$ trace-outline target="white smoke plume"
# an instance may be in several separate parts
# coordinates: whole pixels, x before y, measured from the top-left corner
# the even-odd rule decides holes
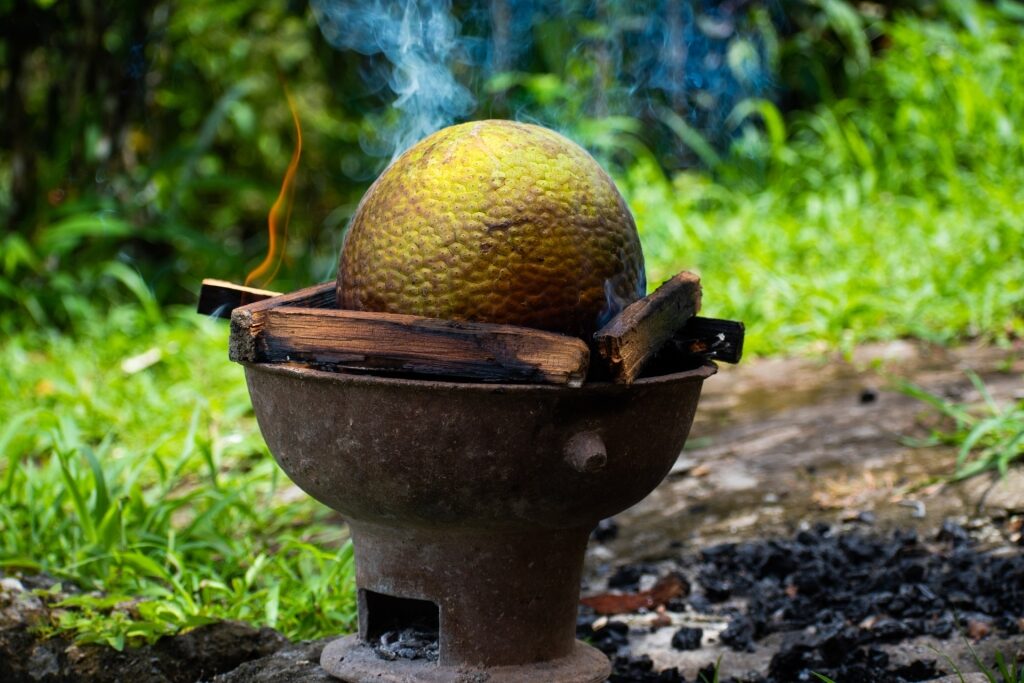
[[[365,55],[383,55],[391,65],[387,83],[396,96],[393,105],[400,115],[397,124],[382,132],[385,151],[393,159],[419,140],[472,111],[475,101],[469,90],[458,82],[451,71],[452,61],[460,56],[460,23],[452,16],[450,0],[312,0],[313,11],[324,38],[336,48],[356,51]]]

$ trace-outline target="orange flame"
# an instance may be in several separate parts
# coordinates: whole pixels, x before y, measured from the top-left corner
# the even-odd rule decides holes
[[[286,88],[285,93],[295,127],[296,143],[277,198],[270,210],[268,217],[269,242],[268,251],[263,261],[246,276],[245,285],[250,286],[256,279],[262,279],[261,287],[265,287],[275,278],[283,259],[288,227],[294,198],[294,180],[302,150],[302,132],[299,118],[294,100]]]

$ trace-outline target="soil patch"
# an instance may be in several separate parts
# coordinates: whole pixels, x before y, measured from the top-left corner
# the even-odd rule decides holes
[[[889,528],[903,527],[936,528],[945,518],[971,515],[1002,516],[1024,513],[1024,481],[1015,473],[1012,482],[998,484],[989,476],[950,486],[923,486],[934,478],[952,471],[956,457],[954,448],[917,448],[908,441],[927,437],[931,429],[940,425],[933,409],[897,390],[900,381],[911,381],[937,395],[958,401],[982,402],[964,371],[971,370],[982,376],[996,401],[1011,401],[1024,395],[1024,348],[1009,349],[976,346],[948,349],[902,341],[859,348],[850,357],[763,359],[720,368],[719,374],[706,382],[688,445],[667,479],[648,497],[613,520],[623,530],[616,538],[592,549],[588,566],[595,573],[610,562],[639,561],[671,551],[681,543],[702,547],[726,541],[789,535],[800,523],[861,521]]]

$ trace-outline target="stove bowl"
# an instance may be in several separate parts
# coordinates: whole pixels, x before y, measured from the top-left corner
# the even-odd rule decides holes
[[[688,437],[703,381],[717,371],[710,362],[688,371],[637,380],[634,384],[589,383],[578,388],[547,385],[462,383],[322,371],[294,365],[244,364],[247,382],[261,432],[278,463],[298,486],[345,517],[353,536],[359,597],[359,633],[328,644],[320,663],[330,674],[347,681],[454,681],[591,683],[605,680],[610,670],[606,657],[574,638],[580,579],[587,540],[596,523],[639,502],[666,476]],[[438,658],[389,661],[376,655],[372,646],[385,633],[399,631],[414,622],[438,631]]]

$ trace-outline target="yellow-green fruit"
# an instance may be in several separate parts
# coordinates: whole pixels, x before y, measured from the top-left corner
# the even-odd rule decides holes
[[[499,120],[466,123],[441,130],[416,144],[388,167],[365,194],[356,212],[340,256],[337,299],[341,308],[408,314],[450,319],[521,325],[587,337],[628,302],[643,296],[645,285],[643,258],[634,220],[610,177],[585,150],[560,135],[543,127]]]

